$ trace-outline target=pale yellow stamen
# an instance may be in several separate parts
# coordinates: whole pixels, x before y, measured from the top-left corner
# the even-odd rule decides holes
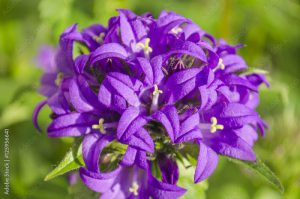
[[[174,34],[177,34],[183,31],[183,29],[179,27],[175,28],[174,28],[170,31]]]
[[[58,87],[60,85],[63,79],[63,73],[59,72],[57,75],[56,80],[55,78],[55,83]]]
[[[105,38],[105,34],[103,31],[102,34],[101,32],[99,36],[93,36],[93,38],[96,42],[100,43],[103,42],[104,36]]]
[[[157,95],[161,94],[164,92],[162,90],[158,89],[158,87],[155,83],[154,88],[153,94],[154,96]]]
[[[104,119],[102,118],[100,118],[98,124],[96,124],[92,125],[92,128],[95,129],[99,129],[100,133],[105,134],[106,132],[103,125],[104,123]]]
[[[216,117],[211,117],[211,123],[210,132],[213,133],[214,133],[218,130],[223,130],[224,128],[224,126],[220,124],[219,125]]]
[[[145,39],[145,43],[139,42],[136,44],[136,46],[143,49],[145,54],[148,55],[152,52],[152,48],[149,46],[150,40],[151,39],[147,38]]]
[[[225,68],[225,64],[224,66],[223,61],[220,57],[218,64],[218,68],[221,68],[219,69],[224,70]]]
[[[133,193],[135,195],[133,196],[138,196],[138,192],[139,186],[137,183],[138,182],[133,182],[132,186],[129,188],[129,192]]]

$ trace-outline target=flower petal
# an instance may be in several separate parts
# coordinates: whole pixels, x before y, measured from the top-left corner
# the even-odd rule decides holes
[[[142,83],[138,80],[130,77],[126,75],[119,73],[115,72],[113,73],[109,73],[104,80],[101,85],[99,91],[99,96],[98,94],[99,101],[107,107],[112,108],[117,110],[121,110],[125,108],[124,105],[124,99],[130,105],[135,106],[139,106],[140,104],[139,97],[138,99],[137,93],[142,85]]]
[[[36,106],[33,113],[32,118],[33,123],[35,128],[40,132],[42,132],[42,131],[38,123],[38,116],[41,110],[47,103],[47,101],[45,100],[40,102],[36,105]]]
[[[74,107],[78,112],[87,112],[92,111],[98,108],[100,108],[100,103],[98,102],[98,98],[96,94],[92,91],[88,83],[83,76],[77,76],[77,77],[73,79],[70,83],[70,87],[69,91],[70,95],[70,101]]]
[[[168,79],[165,86],[166,88],[166,93],[165,98],[168,102],[168,104],[172,104],[181,99],[193,91],[198,87],[207,83],[207,79],[206,75],[202,74],[201,69],[199,68],[192,68],[177,72],[171,75]],[[206,70],[202,72],[206,73]]]
[[[256,157],[254,152],[249,144],[235,134],[234,132],[230,131],[225,131],[227,132],[222,131],[221,133],[215,136],[210,137],[212,138],[205,139],[205,143],[209,146],[215,151],[220,154],[223,155],[243,160],[251,161],[255,161]]]
[[[162,155],[158,157],[158,161],[159,165],[162,175],[162,182],[171,184],[176,185],[177,182],[179,177],[179,170],[176,161],[163,155]]]
[[[171,50],[168,52],[166,56],[169,57],[175,54],[185,54],[190,55],[204,62],[207,62],[207,58],[205,53],[203,49],[198,45],[192,42],[188,41],[175,40],[172,44]]]
[[[182,196],[186,191],[186,189],[184,189],[175,185],[170,184],[161,182],[157,180],[156,180],[151,174],[147,176],[149,177],[148,182],[149,188],[148,186],[149,193],[152,197],[156,199],[157,198],[163,199],[178,198]]]
[[[98,121],[97,117],[93,115],[85,113],[70,113],[68,114],[62,115],[53,120],[51,124],[49,125],[48,130],[48,136],[53,137],[74,136],[79,136],[87,134],[91,131],[91,127],[92,125],[97,123]]]
[[[85,136],[82,145],[82,149],[83,157],[85,164],[86,167],[89,171],[96,172],[100,173],[99,164],[100,155],[102,151],[113,139],[113,137],[111,136],[101,136],[97,133],[93,133]]]
[[[70,112],[70,108],[67,100],[62,91],[59,91],[57,92],[49,98],[48,97],[47,103],[53,112],[59,115],[65,114]]]
[[[164,77],[164,75],[162,69],[162,60],[163,62],[162,56],[157,56],[153,58],[152,58],[150,63],[148,59],[142,57],[138,57],[137,60],[142,71],[145,75],[145,79],[144,80],[146,84],[151,85],[157,84],[158,85]]]
[[[89,171],[83,168],[80,168],[79,172],[80,174],[80,176],[85,185],[94,191],[103,193],[104,192],[108,191],[114,183],[117,177],[121,170],[121,167],[120,167],[115,170],[111,172],[107,173],[97,173]]]
[[[122,142],[129,145],[130,146],[140,150],[147,151],[151,153],[154,153],[154,143],[150,135],[145,129],[141,128],[135,133],[135,134],[131,136],[127,139],[123,141],[120,142]]]
[[[198,160],[195,172],[194,179],[195,183],[201,182],[202,181],[207,178],[213,173],[217,166],[218,162],[218,156],[215,151],[213,151],[210,147],[206,146],[203,142],[200,142],[200,147],[199,151]]]
[[[124,59],[128,58],[128,54],[127,52],[120,44],[116,43],[106,43],[108,44],[104,44],[97,48],[92,54],[91,59],[91,63],[94,64],[94,63],[103,59],[112,58],[117,58]]]
[[[152,118],[162,123],[166,130],[173,143],[175,139],[175,138],[179,133],[179,119],[177,111],[175,107],[171,105],[167,106],[160,111],[155,112],[152,116]]]
[[[182,121],[181,122],[180,127],[180,131],[176,138],[176,143],[180,143],[190,141],[194,139],[197,139],[202,138],[202,134],[198,126],[200,122],[199,118],[199,114],[197,112],[189,116]]]
[[[143,128],[143,127],[147,122],[147,121],[144,117],[140,115],[140,111],[138,108],[132,107],[130,107],[125,110],[120,119],[119,122],[117,129],[117,135],[118,139],[123,140],[127,140],[128,138],[139,130]]]

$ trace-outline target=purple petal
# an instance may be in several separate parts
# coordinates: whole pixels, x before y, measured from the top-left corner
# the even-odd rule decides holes
[[[96,108],[100,108],[100,104],[99,104],[97,95],[92,91],[88,83],[83,76],[78,76],[72,80],[70,84],[70,88],[69,90],[70,96],[70,100],[75,109],[79,112],[87,112],[95,110]]]
[[[177,111],[175,107],[170,105],[168,106],[167,106],[161,111],[155,112],[152,117],[154,119],[162,123],[166,130],[172,142],[174,142],[175,136],[179,134],[179,119]]]
[[[198,160],[195,172],[194,181],[196,183],[200,182],[209,177],[213,173],[217,166],[218,162],[218,156],[215,151],[214,151],[209,147],[204,144],[205,143],[200,142],[200,147],[199,151]]]
[[[222,57],[223,61],[224,66],[225,64],[225,71],[226,73],[230,73],[237,72],[238,71],[247,69],[248,67],[245,62],[243,58],[241,56],[237,55],[234,55],[230,54],[232,55],[227,55]]]
[[[82,149],[83,157],[85,164],[86,168],[90,171],[95,172],[100,172],[99,165],[99,163],[100,155],[102,151],[113,139],[113,137],[111,136],[101,136],[97,133],[91,133],[93,134],[86,135],[84,138],[82,145]]]
[[[140,110],[137,108],[133,107],[129,107],[129,108],[125,110],[120,119],[119,122],[117,129],[117,135],[118,139],[125,140],[126,140],[132,135],[139,130],[143,128],[143,127],[147,122],[147,120],[143,117],[140,114]]]
[[[120,44],[116,43],[106,43],[108,44],[104,44],[96,49],[92,54],[91,59],[91,63],[94,64],[94,63],[103,59],[111,58],[115,58],[126,59],[128,56],[127,52]]]
[[[130,146],[140,150],[147,151],[151,153],[154,153],[154,143],[149,133],[144,129],[140,127],[140,129],[133,135],[132,135],[127,139],[123,141],[122,142],[129,145]]]
[[[77,73],[81,74],[83,73],[86,66],[89,60],[90,56],[91,55],[79,55],[75,60],[75,68],[77,72]]]
[[[70,113],[68,114],[62,115],[52,121],[48,128],[48,136],[53,137],[74,136],[79,136],[87,134],[91,131],[91,127],[93,124],[97,124],[98,120],[95,116],[90,114],[84,113]]]
[[[40,80],[41,85],[39,89],[39,93],[43,95],[43,96],[50,97],[58,91],[58,87],[55,83],[55,81],[57,77],[57,73],[45,73],[41,78],[41,82]]]
[[[129,145],[125,153],[121,162],[122,165],[127,166],[131,166],[135,163],[136,157],[138,150],[130,146]]]
[[[137,93],[142,85],[142,84],[139,80],[131,78],[129,76],[119,73],[114,72],[116,73],[112,73],[108,74],[100,87],[98,97],[100,102],[109,108],[120,109],[124,109],[124,100],[126,100],[126,102],[133,106],[139,106],[140,104],[139,97],[138,99]],[[122,98],[124,99],[123,101]]]
[[[242,104],[238,103],[230,103],[226,105],[226,104],[219,103],[216,107],[215,105],[206,116],[206,120],[210,120],[211,117],[217,117],[219,123],[225,126],[225,128],[229,127],[230,128],[240,128],[245,124],[254,123],[259,122],[260,119],[257,113],[252,109]]]
[[[56,93],[49,98],[48,97],[47,103],[53,112],[59,115],[65,114],[70,112],[70,108],[67,100],[63,92],[60,91]]]
[[[121,167],[120,167],[115,170],[109,173],[99,173],[91,172],[83,168],[80,168],[79,172],[80,174],[80,176],[85,185],[94,191],[103,193],[109,190],[115,181],[117,177],[121,170]]]
[[[42,131],[38,123],[38,116],[41,110],[47,103],[47,101],[45,100],[40,102],[36,105],[36,106],[33,113],[32,120],[35,128],[40,132],[42,132]]]
[[[198,45],[192,42],[188,41],[186,41],[176,40],[172,45],[172,47],[170,51],[168,52],[167,57],[168,57],[174,54],[185,54],[190,55],[204,62],[207,62],[207,59],[204,50]]]
[[[222,80],[226,85],[239,86],[247,88],[254,91],[257,91],[257,88],[246,79],[245,79],[234,74],[229,74],[231,75],[227,75],[222,78]]]
[[[151,85],[157,84],[158,85],[164,77],[164,75],[162,69],[162,56],[157,56],[153,58],[152,58],[150,63],[148,59],[141,57],[137,58],[139,65],[142,71],[145,75],[145,79],[144,80],[146,84]]]
[[[212,137],[205,140],[206,144],[212,148],[213,150],[222,155],[228,156],[239,159],[244,160],[251,161],[255,161],[256,159],[255,153],[253,151],[250,145],[240,138],[233,132],[229,131],[222,131],[222,133]]]
[[[172,159],[168,158],[165,156],[161,157],[158,157],[159,161],[158,160],[159,165],[162,175],[162,182],[171,184],[176,185],[177,182],[179,177],[179,170],[176,161]]]
[[[255,129],[250,125],[245,125],[240,129],[235,130],[236,135],[238,136],[246,142],[251,146],[253,146],[255,142],[258,138],[258,135]]]
[[[60,37],[60,47],[56,56],[56,62],[60,71],[61,71],[65,74],[69,74],[70,75],[74,73],[75,69],[73,58],[73,47],[74,41],[83,41],[82,35],[75,29],[77,29],[77,25],[75,24],[66,29]]]
[[[193,91],[198,87],[205,84],[207,81],[207,76],[201,73],[201,69],[197,68],[190,68],[192,69],[188,69],[178,72],[177,72],[170,76],[166,83],[166,88],[168,88],[167,92],[165,97],[169,104],[172,104],[177,101],[181,99]]]
[[[160,182],[157,180],[151,175],[149,175],[148,186],[149,184],[148,191],[149,189],[149,194],[154,198],[166,199],[175,198],[173,199],[181,197],[186,191],[186,189],[184,189],[175,185],[170,184],[166,183]]]
[[[104,33],[105,35],[106,29],[106,28],[99,24],[94,24],[86,28],[82,31],[82,35],[84,40],[84,42],[91,51],[93,51],[98,47],[100,46],[100,43],[96,41],[95,37],[99,37],[101,33]]]
[[[180,143],[190,141],[194,139],[197,139],[202,138],[202,134],[198,126],[200,122],[199,118],[199,114],[197,112],[182,120],[180,126],[180,132],[177,136],[176,139],[176,143]]]

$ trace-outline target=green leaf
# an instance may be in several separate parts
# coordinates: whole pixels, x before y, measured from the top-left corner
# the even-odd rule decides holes
[[[196,167],[192,166],[188,168],[185,165],[189,164],[188,160],[185,160],[185,163],[183,163],[179,162],[178,167],[179,165],[180,175],[178,183],[178,186],[183,187],[188,190],[187,191],[182,197],[184,199],[190,199],[194,198],[201,199],[206,199],[206,191],[208,188],[208,182],[209,181],[205,180],[199,183],[195,184],[193,178],[194,180],[194,176],[195,168]]]
[[[77,169],[85,164],[84,163],[82,156],[82,144],[80,139],[78,140],[76,140],[73,145],[70,149],[66,154],[65,156],[58,166],[47,175],[44,180],[47,181],[52,179],[56,177],[66,173],[72,170],[73,170]]]
[[[277,176],[275,175],[273,171],[258,158],[257,159],[255,162],[238,160],[239,159],[235,159],[225,156],[223,157],[225,157],[232,162],[236,163],[237,164],[251,168],[262,176],[272,185],[276,188],[282,193],[284,192],[284,188]]]

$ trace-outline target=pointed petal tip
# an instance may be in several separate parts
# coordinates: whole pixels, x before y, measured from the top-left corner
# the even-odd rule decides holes
[[[38,130],[39,133],[42,133],[42,129],[40,127],[38,123],[38,118],[39,114],[42,109],[47,103],[47,101],[45,100],[40,102],[39,102],[35,108],[32,115],[32,119],[34,127]]]

